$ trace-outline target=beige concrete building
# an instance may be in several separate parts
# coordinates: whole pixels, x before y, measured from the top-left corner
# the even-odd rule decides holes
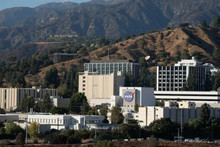
[[[139,111],[138,113],[130,112],[124,112],[123,115],[127,117],[124,118],[130,119],[134,119],[138,121],[142,128],[150,125],[153,121],[163,118],[170,118],[172,122],[180,123],[183,122],[187,123],[190,120],[199,119],[200,107],[196,107],[196,104],[192,102],[177,102],[176,105],[177,103],[179,107],[173,107],[172,105],[163,107],[155,106],[139,107]],[[220,108],[214,107],[210,107],[210,116],[219,119],[220,117]]]
[[[57,96],[58,94],[57,90],[55,89],[43,89],[35,87],[31,88],[0,88],[0,108],[2,108],[6,110],[7,111],[15,110],[20,103],[26,94],[28,97],[39,98],[47,94],[49,94],[49,96]]]
[[[79,73],[79,89],[78,91],[85,94],[90,105],[92,106],[104,104],[108,103],[109,105],[111,102],[111,96],[115,95],[119,95],[119,88],[120,86],[124,86],[124,82],[125,78],[123,74],[122,76],[122,72],[120,72],[104,75],[99,75],[99,74],[95,72],[90,72],[86,71],[82,73]]]

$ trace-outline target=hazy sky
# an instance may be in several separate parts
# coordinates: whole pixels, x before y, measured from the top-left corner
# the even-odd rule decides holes
[[[89,0],[0,0],[0,10],[7,8],[16,7],[35,7],[39,5],[51,2],[65,2],[67,1],[80,3],[81,2],[91,1]]]

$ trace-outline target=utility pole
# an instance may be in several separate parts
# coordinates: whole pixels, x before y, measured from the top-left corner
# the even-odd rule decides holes
[[[96,117],[97,113],[96,110],[96,106],[95,109],[95,121],[97,120]],[[97,137],[96,131],[96,127],[95,129],[95,141]],[[97,123],[96,122],[96,124],[97,124]]]
[[[28,140],[27,135],[27,129],[28,125],[27,127],[28,115],[28,105],[27,107],[27,111],[26,124],[26,128],[25,126],[26,130],[26,134],[25,141],[26,145],[28,142],[27,138]]]
[[[181,125],[180,123],[181,127],[181,143],[182,141],[182,108],[181,111]]]
[[[109,47],[108,50],[108,60],[110,60],[109,51]]]

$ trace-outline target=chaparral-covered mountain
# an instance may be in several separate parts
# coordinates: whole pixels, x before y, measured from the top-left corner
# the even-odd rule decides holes
[[[35,8],[13,8],[0,11],[0,50],[13,49],[18,47],[28,42],[38,41],[46,38],[52,35],[71,35],[94,36],[102,36],[108,38],[120,38],[132,34],[137,34],[154,30],[163,29],[170,25],[177,26],[181,23],[188,23],[191,25],[197,25],[201,23],[201,21],[205,19],[209,23],[215,16],[220,15],[220,1],[218,0],[172,0],[113,0],[103,1],[93,0],[89,2],[80,4],[70,3],[55,3],[43,5]]]

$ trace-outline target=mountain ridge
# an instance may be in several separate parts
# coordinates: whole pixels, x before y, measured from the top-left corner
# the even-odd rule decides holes
[[[32,41],[37,41],[40,39],[44,39],[52,35],[64,35],[75,34],[85,36],[102,36],[106,38],[121,38],[131,34],[136,34],[148,32],[151,30],[158,30],[163,29],[170,25],[177,26],[181,23],[187,22],[191,25],[199,25],[203,19],[206,19],[209,24],[215,16],[220,15],[220,1],[216,0],[205,1],[197,0],[190,0],[188,1],[180,0],[127,0],[117,3],[113,3],[110,5],[98,4],[94,1],[80,4],[70,8],[61,10],[53,10],[23,19],[17,23],[12,27],[0,29],[0,46],[0,50],[5,49],[12,49],[17,47],[22,44]]]

